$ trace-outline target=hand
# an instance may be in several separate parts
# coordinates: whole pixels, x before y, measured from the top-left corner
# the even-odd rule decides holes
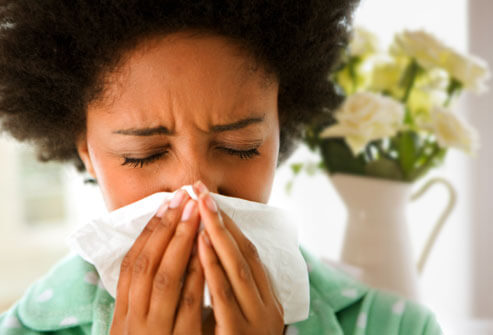
[[[220,211],[203,183],[199,182],[194,185],[195,193],[199,194],[199,206],[200,216],[206,228],[200,233],[199,242],[199,257],[210,291],[216,325],[215,334],[280,334],[284,333],[283,310],[281,304],[277,301],[266,272],[253,243],[247,239],[236,225],[224,212]]]
[[[199,216],[197,202],[191,199],[184,190],[179,190],[171,201],[166,201],[146,226],[124,258],[120,270],[114,315],[110,331],[110,335],[135,334],[201,334],[202,318],[202,299],[204,287],[204,277],[194,244],[199,224]]]

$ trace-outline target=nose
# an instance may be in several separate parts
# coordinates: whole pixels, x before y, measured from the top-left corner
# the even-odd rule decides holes
[[[198,167],[193,169],[190,173],[185,176],[185,180],[183,184],[184,185],[193,185],[199,180],[206,186],[209,191],[215,193],[219,193],[219,188],[217,183],[215,179],[207,173],[201,170],[200,167]]]
[[[168,192],[172,192],[180,188],[185,185],[193,185],[200,180],[207,187],[210,192],[217,193],[221,193],[221,189],[220,185],[221,181],[221,172],[210,166],[204,161],[199,161],[198,159],[189,157],[187,160],[177,165],[171,178],[165,178],[169,180],[168,187],[169,188]]]

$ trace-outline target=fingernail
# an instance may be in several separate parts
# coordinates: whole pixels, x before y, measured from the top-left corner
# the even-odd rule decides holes
[[[208,189],[203,182],[199,180],[195,184],[196,188],[198,189],[200,194],[208,192]]]
[[[195,201],[193,200],[189,200],[186,205],[184,209],[182,214],[181,221],[186,221],[190,218],[192,213],[195,206]]]
[[[169,200],[166,200],[161,207],[160,207],[156,213],[156,217],[162,218],[162,217],[168,208],[169,204]]]
[[[198,197],[200,195],[200,191],[198,189],[196,185],[198,184],[196,183],[193,185],[192,186],[193,190],[196,196]]]
[[[208,208],[213,212],[217,212],[217,206],[215,202],[212,198],[209,192],[207,191],[206,193],[202,193],[201,196],[204,200]]]
[[[169,205],[170,208],[176,208],[180,205],[183,200],[185,196],[185,191],[183,190],[178,190],[175,194]]]

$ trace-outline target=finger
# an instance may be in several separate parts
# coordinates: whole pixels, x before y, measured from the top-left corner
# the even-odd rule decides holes
[[[238,246],[235,240],[223,223],[219,213],[214,211],[214,205],[217,209],[209,192],[203,192],[199,198],[199,206],[202,220],[210,237],[211,243],[222,265],[233,288],[236,297],[245,316],[250,322],[258,313],[258,306],[263,303],[248,263]]]
[[[211,296],[211,302],[213,309],[215,319],[219,326],[226,327],[226,324],[230,324],[238,322],[238,316],[246,320],[236,298],[231,285],[212,245],[205,230],[199,234],[199,257],[209,289]]]
[[[189,199],[185,207],[180,222],[176,228],[175,232],[161,260],[154,278],[150,302],[149,313],[149,319],[172,326],[177,308],[182,287],[182,280],[185,274],[186,267],[189,262],[191,252],[199,224],[199,215],[195,199]]]
[[[204,286],[205,278],[198,257],[196,241],[195,239],[191,259],[187,268],[185,284],[181,296],[175,324],[174,333],[181,334],[200,334],[202,327],[202,311]]]
[[[132,265],[134,264],[135,260],[156,228],[160,223],[160,218],[154,216],[147,224],[137,238],[123,259],[120,268],[119,280],[118,280],[114,314],[117,316],[123,316],[127,315],[128,309],[128,296],[132,275]],[[160,208],[165,208],[168,206],[166,200]]]
[[[269,276],[266,269],[259,256],[256,246],[248,239],[234,222],[223,212],[221,212],[224,224],[235,240],[238,246],[248,263],[251,270],[262,300],[264,303],[271,302],[275,302],[277,299],[273,290]]]
[[[239,228],[227,214],[221,211],[221,216],[223,220],[223,223],[235,240],[241,252],[244,256],[248,263],[254,278],[257,287],[264,305],[269,309],[275,309],[278,311],[276,315],[280,316],[283,323],[284,310],[274,291],[266,268],[260,258],[256,246],[243,234]],[[265,320],[266,315],[257,308],[256,313],[249,316],[251,322],[257,320]]]
[[[161,217],[159,223],[156,227],[139,254],[136,258],[132,270],[132,281],[130,286],[129,301],[129,306],[134,316],[143,317],[148,313],[151,292],[154,275],[170,239],[173,235],[175,228],[178,223],[185,203],[189,198],[187,192],[180,190],[176,192],[174,197],[169,201],[167,209],[161,208],[158,212]]]

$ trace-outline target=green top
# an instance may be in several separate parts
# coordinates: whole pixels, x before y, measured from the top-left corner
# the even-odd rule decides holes
[[[432,313],[423,306],[384,291],[372,289],[342,272],[320,261],[300,246],[303,257],[308,264],[310,289],[310,309],[308,319],[289,325],[285,334],[325,334],[338,335],[342,334],[361,335],[403,334],[408,335],[437,335],[442,334],[439,326]],[[75,254],[69,254],[56,264],[46,275],[29,287],[25,295],[7,311],[0,315],[0,335],[40,334],[48,331],[52,334],[89,334],[93,335],[108,334],[112,319],[115,300],[104,288],[101,284],[95,267]]]

